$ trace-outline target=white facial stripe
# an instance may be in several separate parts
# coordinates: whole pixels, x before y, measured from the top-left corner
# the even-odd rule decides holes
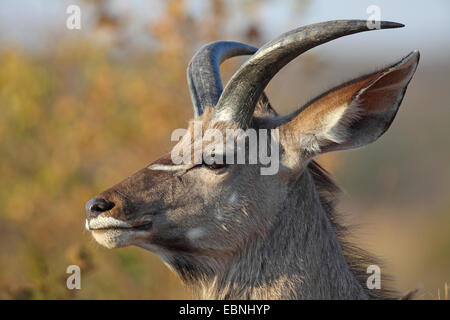
[[[116,219],[112,217],[106,217],[101,216],[91,219],[87,222],[87,227],[89,227],[89,229],[93,229],[112,228],[116,227],[125,228],[130,228],[132,227],[129,223]]]
[[[158,164],[154,164],[149,166],[146,168],[150,170],[165,171],[173,171],[186,170],[190,168],[190,165],[166,165]]]

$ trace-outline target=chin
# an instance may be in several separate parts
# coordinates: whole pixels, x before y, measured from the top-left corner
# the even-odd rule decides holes
[[[119,230],[91,230],[92,235],[97,242],[101,245],[105,247],[110,249],[115,248],[119,248],[128,246],[132,245],[132,241],[134,237],[134,232],[130,231]]]

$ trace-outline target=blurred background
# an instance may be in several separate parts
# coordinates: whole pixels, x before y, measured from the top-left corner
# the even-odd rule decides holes
[[[171,148],[170,135],[175,128],[183,128],[193,114],[186,83],[185,69],[194,52],[205,43],[219,39],[242,41],[258,46],[286,31],[305,24],[337,19],[367,19],[371,14],[366,11],[371,4],[381,8],[381,19],[407,24],[403,29],[377,31],[350,36],[316,48],[291,63],[276,76],[267,89],[271,102],[280,113],[287,113],[332,86],[396,61],[414,49],[421,50],[421,62],[391,129],[375,143],[363,149],[324,156],[320,160],[333,174],[344,191],[339,207],[347,224],[356,225],[353,241],[383,258],[386,264],[381,273],[394,275],[396,286],[402,293],[420,286],[419,299],[444,299],[444,283],[450,283],[450,143],[450,104],[449,21],[450,1],[341,1],[307,0],[265,1],[183,0],[121,1],[1,0],[0,8],[0,299],[170,299],[189,298],[190,294],[156,256],[136,247],[108,250],[96,244],[84,229],[84,204],[94,195],[143,167]],[[66,285],[66,267],[72,264],[80,265],[82,273],[81,290],[67,290]],[[66,29],[67,5],[76,4],[81,8],[81,30]],[[222,66],[223,80],[227,80],[245,58],[233,58]]]

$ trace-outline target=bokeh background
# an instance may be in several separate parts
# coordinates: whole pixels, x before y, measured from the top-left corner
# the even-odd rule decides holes
[[[329,155],[319,159],[334,175],[344,191],[339,208],[347,223],[360,226],[354,231],[354,241],[383,258],[387,265],[381,272],[395,275],[395,287],[404,292],[420,286],[419,299],[444,299],[444,284],[450,282],[450,173],[449,160],[450,124],[449,1],[340,1],[308,0],[265,1],[183,0],[121,1],[1,0],[0,8],[0,298],[5,299],[166,299],[189,298],[190,294],[156,256],[139,248],[108,250],[96,244],[84,229],[84,204],[91,197],[146,165],[171,148],[170,135],[175,128],[185,127],[192,114],[185,76],[187,63],[198,48],[207,42],[220,39],[242,41],[258,46],[278,35],[301,25],[328,20],[350,18],[368,19],[368,5],[379,5],[382,19],[406,23],[403,29],[378,31],[346,37],[312,50],[290,64],[269,85],[267,92],[275,108],[282,113],[289,112],[330,87],[397,60],[415,48],[422,52],[421,62],[391,129],[375,143],[363,149]],[[78,264],[82,271],[82,290],[66,290],[66,266]],[[81,30],[68,30],[66,9],[72,3],[81,7]],[[225,82],[244,58],[233,58],[222,66]]]

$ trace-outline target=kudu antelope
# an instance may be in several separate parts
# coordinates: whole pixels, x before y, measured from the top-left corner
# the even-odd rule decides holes
[[[203,128],[215,128],[223,131],[228,128],[279,129],[279,172],[274,175],[260,175],[261,164],[201,163],[174,164],[169,153],[86,203],[86,226],[98,243],[110,248],[136,245],[157,254],[200,298],[221,299],[363,299],[392,297],[383,284],[380,290],[369,290],[366,285],[366,267],[377,262],[363,251],[345,241],[346,229],[336,222],[334,199],[338,189],[314,158],[322,153],[361,147],[376,140],[387,130],[394,118],[419,61],[419,51],[414,51],[395,64],[345,83],[326,92],[290,114],[281,116],[272,109],[264,93],[265,87],[280,69],[303,52],[339,37],[369,30],[364,20],[339,20],[305,26],[291,31],[257,49],[241,43],[220,41],[202,47],[192,59],[187,70],[189,88],[194,108],[194,121],[202,122]],[[252,55],[232,77],[223,90],[219,70],[220,62],[237,55]],[[381,29],[403,27],[399,23],[381,22]],[[185,144],[192,143],[192,139],[183,139]],[[191,123],[188,133],[193,131]]]

